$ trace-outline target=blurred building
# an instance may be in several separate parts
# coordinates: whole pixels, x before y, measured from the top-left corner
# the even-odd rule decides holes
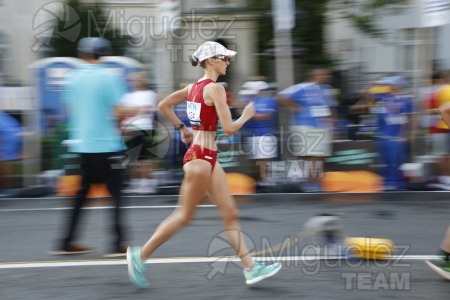
[[[256,73],[256,62],[254,54],[257,50],[256,29],[256,16],[241,12],[247,1],[161,0],[80,0],[86,3],[103,3],[102,8],[107,17],[106,26],[117,28],[124,34],[131,35],[133,39],[125,54],[143,62],[150,74],[150,78],[158,92],[165,94],[177,87],[180,83],[195,80],[201,73],[200,68],[193,70],[187,58],[200,44],[207,40],[220,40],[239,53],[230,69],[231,89],[236,90],[247,77]],[[80,24],[75,11],[63,1],[45,0],[32,0],[29,5],[18,4],[21,1],[3,0],[0,4],[0,75],[4,74],[4,81],[25,84],[30,83],[28,67],[34,60],[49,56],[51,37],[55,30],[60,37],[74,41],[80,31],[80,26],[89,26],[90,32],[94,32],[99,25],[95,19],[91,18],[89,24]],[[63,21],[64,28],[56,28],[55,21]]]
[[[433,1],[425,0],[412,0],[409,5],[391,6],[375,13],[375,25],[380,29],[382,34],[377,37],[363,32],[355,27],[355,23],[348,17],[352,14],[358,13],[358,7],[336,6],[336,2],[330,2],[330,9],[328,15],[328,22],[326,26],[327,46],[329,52],[338,64],[338,69],[343,72],[347,93],[356,93],[368,83],[373,80],[385,75],[401,73],[415,86],[422,86],[430,76],[433,68],[441,70],[450,69],[450,52],[448,52],[450,41],[447,37],[450,35],[450,16],[448,12],[450,5],[444,0]],[[440,19],[434,15],[430,18],[431,14],[441,14]]]
[[[3,83],[19,84],[24,82],[28,79],[27,66],[37,58],[36,53],[32,52],[33,34],[33,12],[37,6],[37,1],[30,1],[29,5],[25,5],[19,1],[8,0],[0,2],[0,73]]]
[[[106,17],[105,27],[118,29],[118,33],[132,37],[132,41],[126,46],[125,55],[140,61],[148,73],[152,88],[162,97],[176,89],[183,83],[194,81],[203,74],[200,68],[192,68],[187,56],[193,53],[199,45],[208,40],[217,40],[239,53],[230,66],[225,79],[235,94],[249,76],[257,74],[256,65],[257,40],[256,27],[257,16],[250,14],[243,9],[247,1],[190,0],[79,0],[83,3],[99,3]],[[52,38],[55,34],[60,38],[73,42],[77,41],[83,28],[96,37],[98,31],[106,32],[100,21],[91,15],[87,24],[81,23],[81,18],[73,8],[67,4],[69,0],[32,0],[26,1],[0,0],[0,110],[16,117],[25,128],[26,138],[23,145],[25,161],[22,173],[30,177],[24,184],[34,183],[33,177],[41,171],[40,155],[40,137],[45,134],[39,130],[44,113],[41,96],[36,88],[40,85],[38,75],[47,78],[54,77],[58,84],[63,84],[64,75],[70,68],[63,66],[56,70],[45,70],[40,73],[35,70],[52,51]]]

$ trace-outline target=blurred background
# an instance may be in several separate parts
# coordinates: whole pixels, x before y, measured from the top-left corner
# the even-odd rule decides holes
[[[271,0],[207,0],[110,0],[24,1],[2,0],[0,6],[0,185],[2,195],[33,196],[52,194],[71,196],[77,189],[79,176],[76,154],[67,152],[66,112],[61,100],[66,74],[84,62],[77,58],[76,44],[82,37],[101,36],[112,42],[114,55],[102,58],[105,67],[125,78],[133,91],[132,74],[145,71],[148,89],[156,92],[159,101],[175,90],[202,77],[201,68],[191,68],[188,58],[203,41],[214,40],[238,52],[221,80],[227,91],[228,103],[235,119],[248,101],[256,100],[258,116],[236,136],[230,138],[218,132],[219,160],[227,171],[233,193],[274,192],[376,192],[388,190],[450,190],[450,135],[437,109],[450,99],[450,54],[447,50],[450,45],[450,3],[444,0]],[[155,188],[150,190],[128,189],[130,193],[176,193],[182,175],[181,164],[185,149],[172,125],[164,117],[155,114],[154,152],[159,157],[148,168]],[[326,143],[331,152],[314,155],[292,151],[293,121],[310,108],[309,118],[327,122],[327,126],[312,127],[323,129],[329,139],[319,139],[316,143]],[[263,143],[272,149],[256,156],[252,137],[264,135],[274,137]],[[303,93],[302,83],[313,83],[321,90],[319,94]],[[176,108],[180,119],[187,122],[184,107]],[[327,109],[327,114],[313,115],[313,107]],[[103,187],[96,187],[94,194],[104,195]],[[127,163],[131,166],[138,163],[131,156]]]

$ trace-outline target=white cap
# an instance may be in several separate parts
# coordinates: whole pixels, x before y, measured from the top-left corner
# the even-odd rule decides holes
[[[242,90],[238,93],[241,95],[255,95],[264,90],[270,89],[270,85],[267,82],[263,81],[249,81],[245,83],[244,83],[242,87]]]
[[[221,55],[229,57],[234,57],[237,53],[237,52],[230,50],[229,50],[222,45],[216,42],[209,41],[204,43],[196,50],[192,56],[195,59],[199,62],[201,62],[206,59],[217,55]]]
[[[388,77],[387,80],[386,84],[388,85],[392,85],[405,86],[407,83],[405,79],[401,76],[391,76],[393,77]]]

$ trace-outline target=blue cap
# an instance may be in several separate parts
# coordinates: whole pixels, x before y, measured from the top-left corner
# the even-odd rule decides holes
[[[103,38],[97,37],[86,37],[79,40],[77,48],[78,52],[83,53],[88,53],[95,54],[101,56],[111,55],[112,51],[111,49],[111,45],[109,41]]]

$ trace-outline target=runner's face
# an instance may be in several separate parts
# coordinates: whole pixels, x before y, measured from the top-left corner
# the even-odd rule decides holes
[[[212,58],[214,59],[216,69],[220,75],[225,75],[226,73],[227,66],[228,66],[230,62],[228,56],[218,55]]]

